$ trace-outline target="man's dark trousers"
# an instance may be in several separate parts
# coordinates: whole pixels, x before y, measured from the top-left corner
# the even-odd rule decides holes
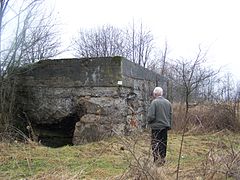
[[[152,129],[152,142],[151,140],[152,150],[154,159],[154,163],[155,162],[162,160],[166,157],[167,140],[167,130],[168,132],[167,128],[163,128],[165,129]]]

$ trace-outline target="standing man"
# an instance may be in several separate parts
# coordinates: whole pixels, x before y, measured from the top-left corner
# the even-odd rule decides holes
[[[166,152],[167,146],[167,133],[169,129],[170,131],[172,124],[172,106],[170,102],[162,96],[163,94],[163,89],[160,87],[156,87],[153,92],[153,95],[155,99],[151,102],[148,113],[147,117],[148,119],[148,124],[151,129],[152,132],[151,137],[151,142],[154,161],[158,167],[165,163]]]

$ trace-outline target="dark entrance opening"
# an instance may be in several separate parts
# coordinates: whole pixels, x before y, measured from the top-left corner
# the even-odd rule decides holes
[[[45,124],[37,125],[33,128],[38,132],[38,140],[42,145],[56,148],[59,147],[61,147],[67,145],[73,145],[72,141],[76,122],[79,121],[79,116],[76,112],[75,114],[70,114],[70,115],[59,120],[56,121],[59,123],[51,124]]]

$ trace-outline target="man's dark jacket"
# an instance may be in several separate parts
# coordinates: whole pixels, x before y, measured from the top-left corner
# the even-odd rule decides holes
[[[165,129],[163,128],[171,129],[172,125],[172,106],[170,102],[166,99],[164,97],[160,96],[161,97],[158,97],[152,101],[148,111],[148,115],[147,116],[148,120],[148,124],[150,128],[155,129]]]

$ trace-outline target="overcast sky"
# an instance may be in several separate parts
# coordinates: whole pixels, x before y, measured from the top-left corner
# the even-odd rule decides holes
[[[231,72],[240,81],[240,54],[239,50],[240,36],[240,27],[239,23],[240,15],[240,0],[67,0],[47,0],[47,2],[51,2],[58,17],[59,22],[62,24],[62,30],[63,34],[62,39],[66,44],[70,42],[73,36],[82,28],[96,27],[100,25],[107,24],[115,25],[119,27],[125,27],[133,21],[138,22],[142,21],[143,25],[150,29],[158,46],[163,48],[165,40],[168,42],[170,52],[168,56],[174,59],[181,57],[186,58],[193,57],[197,53],[199,43],[205,49],[209,49],[208,56],[208,61],[215,67],[224,66],[224,70]],[[70,56],[70,54],[65,54],[65,56]]]

